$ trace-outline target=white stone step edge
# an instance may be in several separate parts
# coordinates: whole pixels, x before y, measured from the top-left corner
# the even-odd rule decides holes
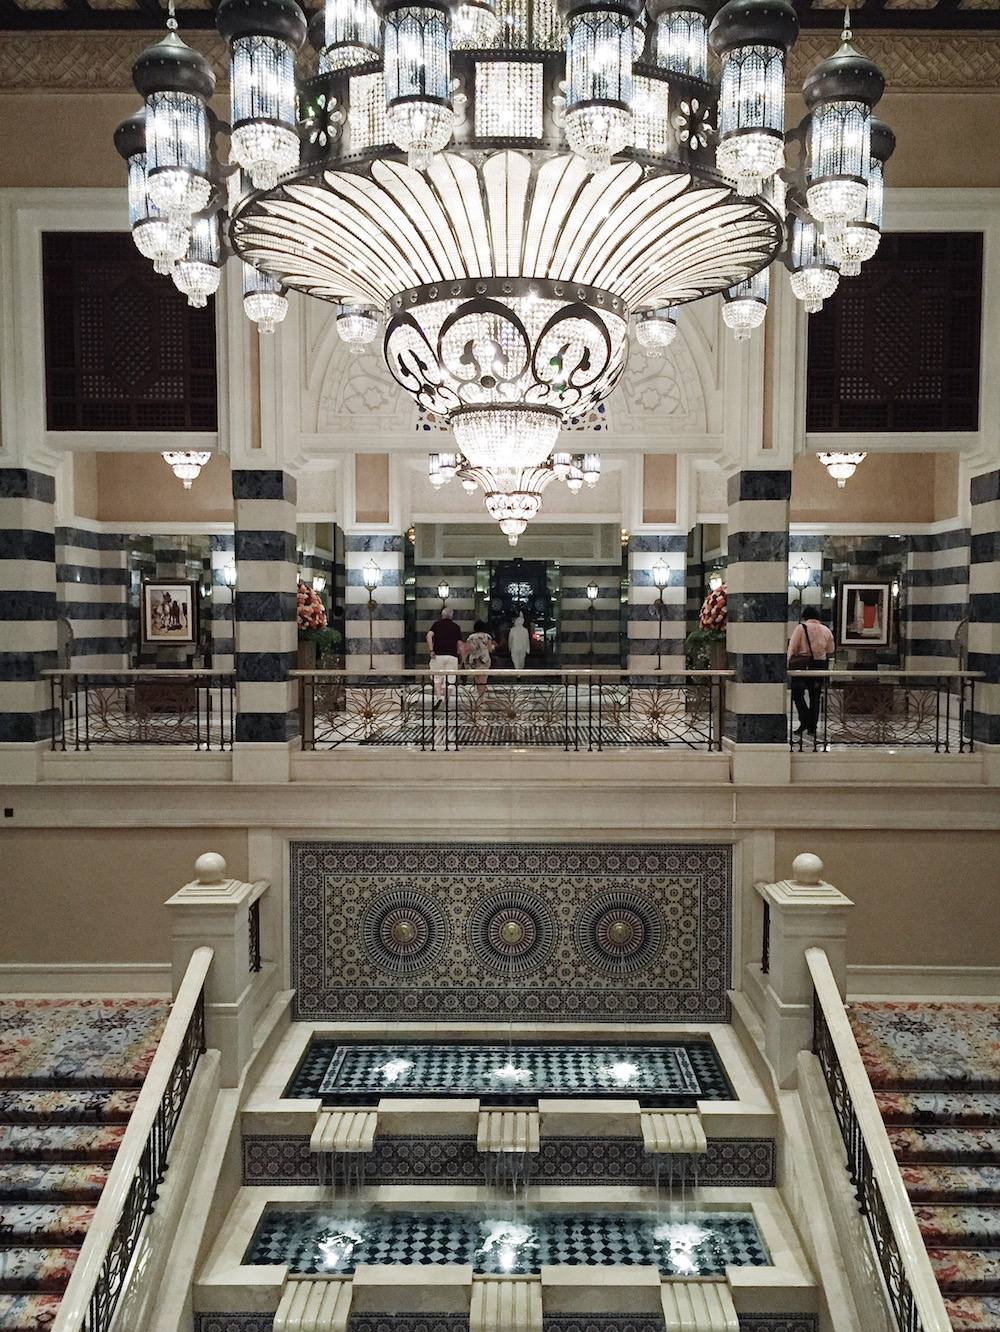
[[[350,1278],[303,1278],[291,1277],[286,1282],[273,1325],[273,1332],[346,1332],[353,1294],[353,1284]]]

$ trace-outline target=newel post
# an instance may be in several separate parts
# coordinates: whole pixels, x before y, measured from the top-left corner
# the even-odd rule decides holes
[[[206,983],[206,1036],[208,1047],[220,1050],[222,1086],[236,1086],[252,1049],[253,1031],[258,1009],[259,970],[255,970],[251,934],[251,913],[269,885],[264,881],[249,883],[226,877],[226,862],[220,854],[208,851],[195,861],[195,877],[165,902],[172,913],[172,991],[176,993],[195,948],[209,945],[215,952]]]
[[[847,915],[854,902],[822,878],[823,862],[815,854],[802,853],[793,860],[791,879],[756,886],[769,911],[768,970],[763,974],[765,1051],[781,1087],[794,1085],[798,1052],[811,1048],[813,988],[805,954],[810,947],[825,950],[842,996],[846,994],[846,943]]]

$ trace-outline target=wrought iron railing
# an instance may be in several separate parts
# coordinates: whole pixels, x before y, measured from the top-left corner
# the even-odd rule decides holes
[[[813,983],[813,1050],[821,1067],[846,1152],[848,1170],[883,1280],[884,1292],[899,1332],[951,1332],[951,1325],[904,1185],[826,953],[814,947],[805,953]]]
[[[914,671],[789,671],[789,743],[792,751],[820,751],[840,747],[915,748],[941,753],[973,751],[972,719],[976,681],[983,678],[982,673],[958,672],[929,673]]]
[[[308,751],[346,746],[398,746],[450,751],[471,747],[554,748],[566,751],[595,751],[627,747],[675,748],[702,751],[721,750],[725,671],[694,671],[658,674],[609,670],[523,671],[460,671],[446,676],[424,671],[384,672],[313,671],[293,673],[299,679],[302,745]]]
[[[200,751],[221,751],[231,749],[234,735],[235,702],[233,674],[200,670],[131,670],[118,672],[85,673],[69,671],[49,671],[53,725],[51,748],[58,751],[87,751],[96,746],[181,746]]]
[[[201,946],[193,954],[95,1212],[51,1332],[109,1332],[146,1219],[152,1212],[169,1163],[170,1148],[199,1059],[205,1050],[205,982],[213,956],[213,949]]]
[[[248,915],[248,941],[249,973],[259,973],[262,969],[262,962],[260,924],[260,897],[256,897],[250,905]]]

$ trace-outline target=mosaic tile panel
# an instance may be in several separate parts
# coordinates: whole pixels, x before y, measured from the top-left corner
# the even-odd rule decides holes
[[[544,1138],[531,1172],[534,1184],[600,1183],[611,1185],[653,1185],[652,1164],[638,1140],[587,1138]],[[366,1182],[373,1185],[397,1185],[418,1182],[481,1183],[484,1177],[485,1161],[472,1137],[390,1138],[378,1138],[366,1166]],[[243,1140],[243,1181],[245,1185],[291,1186],[316,1184],[317,1161],[306,1136],[247,1136]],[[697,1158],[699,1183],[706,1186],[770,1187],[775,1185],[774,1141],[766,1138],[711,1139],[708,1151]]]
[[[640,844],[358,843],[302,842],[291,845],[292,960],[296,1018],[303,1020],[584,1020],[729,1021],[731,848],[712,844]]]
[[[371,1210],[354,1213],[346,1206],[289,1209],[271,1205],[265,1209],[243,1261],[249,1265],[287,1264],[291,1273],[348,1275],[361,1265],[471,1265],[475,1272],[490,1274],[528,1274],[548,1265],[625,1266],[655,1266],[665,1275],[721,1275],[727,1266],[766,1266],[771,1261],[751,1213],[687,1211],[675,1219],[647,1213],[563,1212],[521,1212],[507,1217],[501,1207],[495,1211]]]

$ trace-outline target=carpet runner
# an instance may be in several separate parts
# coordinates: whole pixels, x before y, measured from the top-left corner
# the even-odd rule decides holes
[[[858,1002],[848,1007],[852,1025],[906,1188],[955,1332],[1000,1332],[1000,1005],[979,1003]]]
[[[0,1332],[42,1332],[52,1324],[162,1032],[170,1006],[162,999],[60,999],[56,1000],[0,1000]]]

